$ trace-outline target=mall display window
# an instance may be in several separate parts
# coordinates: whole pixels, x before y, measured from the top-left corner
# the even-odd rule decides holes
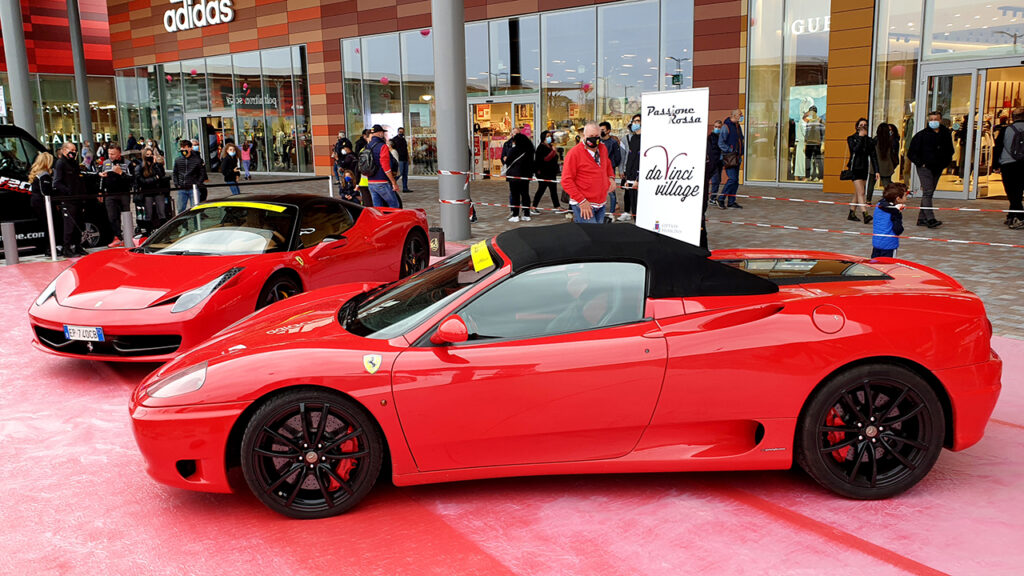
[[[909,182],[911,177],[911,164],[905,160],[915,124],[916,91],[915,86],[921,56],[922,22],[924,7],[924,0],[877,0],[876,13],[875,56],[871,122],[872,132],[881,123],[891,124],[896,127],[900,137],[899,149],[900,166],[893,175],[893,181]]]

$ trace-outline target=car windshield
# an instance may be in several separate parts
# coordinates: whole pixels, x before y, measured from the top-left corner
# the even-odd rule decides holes
[[[402,335],[430,317],[454,300],[467,289],[498,268],[493,259],[472,258],[467,250],[403,280],[384,286],[376,293],[372,291],[354,299],[343,306],[339,316],[344,328],[353,334],[374,339],[389,339]]]
[[[256,202],[215,202],[200,205],[178,216],[162,227],[138,250],[145,253],[184,255],[250,255],[287,250],[295,223],[297,209],[293,206]]]

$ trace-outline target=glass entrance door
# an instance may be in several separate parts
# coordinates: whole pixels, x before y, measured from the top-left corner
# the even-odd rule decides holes
[[[496,175],[501,173],[501,150],[512,134],[512,129],[516,128],[536,143],[539,135],[536,129],[536,115],[538,108],[536,100],[516,98],[511,100],[479,99],[470,99],[469,110],[469,117],[472,134],[473,157],[472,170],[477,175]]]
[[[968,198],[971,174],[969,168],[973,158],[974,124],[974,105],[977,91],[976,72],[967,73],[930,75],[926,77],[924,101],[917,116],[917,130],[924,130],[927,126],[929,112],[938,111],[942,116],[942,124],[948,128],[954,151],[952,161],[942,170],[935,192],[946,192],[945,197]],[[911,140],[913,134],[904,136]]]

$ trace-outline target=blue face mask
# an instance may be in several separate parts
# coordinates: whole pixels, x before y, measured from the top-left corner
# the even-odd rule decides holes
[[[933,130],[937,130],[940,126],[940,122],[938,121],[929,121],[928,124],[929,128]]]
[[[632,123],[631,126],[632,131],[634,131],[635,132],[640,130],[641,128],[641,124],[639,123]]]
[[[232,157],[234,157],[236,154],[237,153],[233,150],[232,150],[227,153]]]
[[[549,136],[549,138],[548,136],[545,141],[548,145],[549,144],[553,143],[553,138]]]
[[[722,129],[717,127],[713,129],[713,133],[716,134],[720,134],[721,130]]]

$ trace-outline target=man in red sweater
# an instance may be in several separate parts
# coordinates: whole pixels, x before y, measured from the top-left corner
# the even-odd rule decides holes
[[[600,130],[597,124],[589,123],[584,127],[583,140],[569,151],[566,155],[563,168],[562,185],[570,197],[570,203],[574,217],[574,223],[604,223],[605,205],[609,193],[615,190],[614,167],[609,159],[607,150],[600,140]]]

